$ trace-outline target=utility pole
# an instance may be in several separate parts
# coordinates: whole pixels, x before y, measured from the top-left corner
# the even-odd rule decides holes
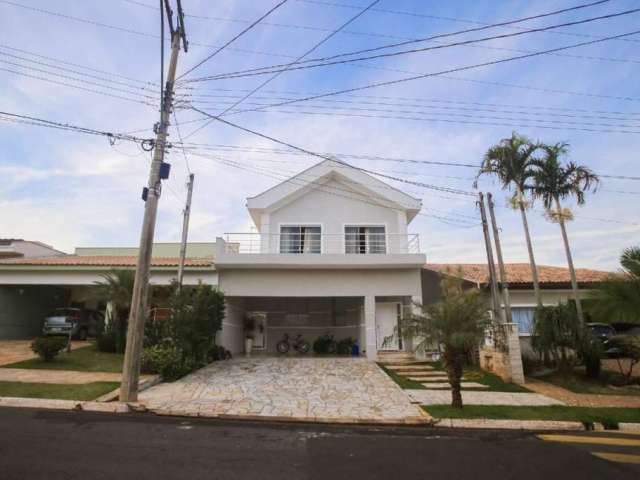
[[[189,176],[188,188],[186,205],[183,214],[183,225],[181,243],[179,264],[178,273],[178,288],[182,287],[184,271],[184,266],[186,254],[187,242],[189,223],[194,178],[194,174],[192,172]]]
[[[182,38],[186,52],[187,46],[185,39],[184,26],[179,0],[178,27],[174,30],[168,0],[164,0],[171,33],[171,53],[161,111],[160,121],[156,129],[155,151],[150,170],[148,187],[143,190],[143,198],[145,206],[130,312],[128,323],[127,338],[119,400],[128,402],[137,400],[140,369],[140,360],[143,342],[149,283],[149,275],[158,203],[161,193],[161,180],[168,177],[169,165],[164,163],[165,148],[173,99],[178,57]]]
[[[505,308],[506,323],[513,323],[510,301],[508,282],[502,252],[501,245],[497,223],[494,210],[494,205],[492,195],[491,193],[487,193],[487,201],[489,213],[492,225],[493,235],[496,249],[499,271],[500,290],[502,294]]]
[[[490,283],[490,287],[493,309],[496,318],[499,316],[503,318],[502,312],[498,298],[495,265],[486,215],[483,193],[479,191],[478,196],[478,205],[480,210],[483,232],[487,256]]]

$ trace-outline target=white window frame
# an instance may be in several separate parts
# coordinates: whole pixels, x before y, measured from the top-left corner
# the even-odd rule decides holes
[[[282,227],[320,227],[320,253],[308,253],[314,255],[323,254],[325,253],[324,236],[324,224],[320,222],[288,222],[286,223],[278,223],[278,240],[277,245],[279,254],[284,254],[299,255],[304,254],[303,252],[299,253],[282,253],[281,249]]]
[[[347,255],[346,235],[347,237],[346,228],[349,227],[384,227],[385,249],[385,253],[372,254],[372,255],[384,255],[389,253],[388,230],[388,225],[385,223],[357,222],[342,223],[342,252]],[[349,255],[368,255],[372,253],[367,251],[363,254],[359,253],[354,253]],[[369,248],[368,242],[366,249],[370,249]]]

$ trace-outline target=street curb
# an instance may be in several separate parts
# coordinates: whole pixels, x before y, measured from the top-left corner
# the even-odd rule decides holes
[[[132,410],[128,404],[120,402],[109,402],[83,401],[50,399],[27,398],[15,397],[0,397],[0,407],[28,408],[51,409],[58,410],[85,411],[111,413],[130,413]]]
[[[589,428],[581,422],[571,421],[522,420],[494,419],[452,419],[448,418],[436,419],[434,417],[433,426],[443,428],[495,429],[520,430],[527,430],[536,431],[540,430],[563,431],[588,431],[611,432],[611,431],[640,433],[640,423],[620,423],[617,429],[606,429],[602,423],[594,423],[593,428]]]
[[[434,426],[442,428],[460,428],[483,429],[533,430],[551,430],[584,431],[585,427],[583,423],[570,421],[553,421],[531,420],[486,419],[457,419],[444,418],[440,419],[434,419]]]

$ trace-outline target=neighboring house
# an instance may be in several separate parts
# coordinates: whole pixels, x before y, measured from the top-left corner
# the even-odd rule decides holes
[[[505,264],[506,275],[508,282],[513,321],[517,324],[523,353],[530,352],[529,341],[536,302],[532,281],[531,269],[528,263]],[[489,291],[489,279],[488,266],[484,264],[427,264],[423,272],[423,296],[432,300],[437,298],[440,274],[449,274],[462,278],[466,284]],[[571,289],[571,281],[568,268],[543,265],[537,265],[542,301],[543,305],[556,305],[561,302],[573,302],[573,293]],[[610,276],[611,272],[588,269],[576,269],[576,273],[581,299],[587,299],[590,290]]]
[[[0,339],[27,338],[41,333],[43,321],[48,312],[57,307],[72,306],[96,309],[104,309],[106,305],[94,296],[95,283],[102,280],[101,275],[112,269],[134,269],[137,261],[137,248],[77,248],[74,255],[59,255],[43,257],[22,257],[0,260]],[[213,263],[213,243],[198,244],[194,243],[188,245],[184,284],[195,284],[199,281],[216,284],[217,278]],[[176,275],[180,244],[154,244],[151,274],[151,282],[155,285],[167,285]]]
[[[40,242],[34,241],[28,241],[21,239],[0,239],[0,260],[10,258],[24,258],[45,257],[66,255],[64,252],[57,250],[50,246]]]

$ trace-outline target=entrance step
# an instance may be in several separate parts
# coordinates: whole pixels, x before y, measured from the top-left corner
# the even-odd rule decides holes
[[[412,352],[377,352],[377,358],[379,362],[387,364],[400,363],[398,364],[406,363],[410,363],[415,361],[415,354]]]

